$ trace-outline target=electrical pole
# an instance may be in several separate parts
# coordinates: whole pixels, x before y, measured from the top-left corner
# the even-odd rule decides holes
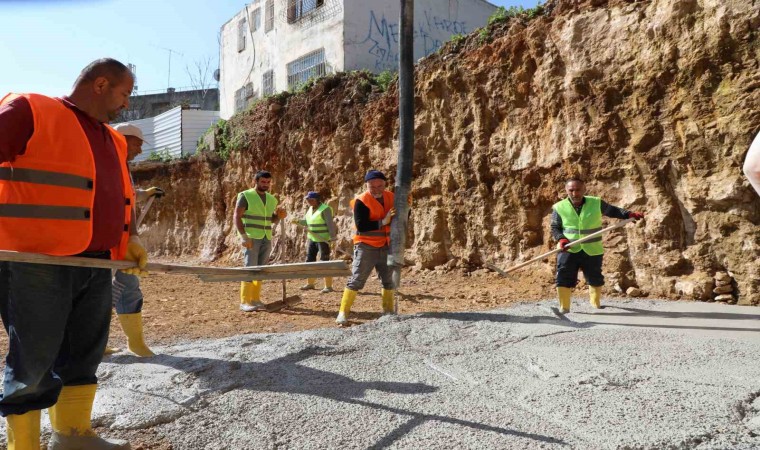
[[[394,288],[399,289],[401,282],[401,269],[404,264],[404,259],[409,211],[408,197],[411,191],[414,143],[414,83],[413,38],[414,0],[400,0],[400,19],[399,70],[399,146],[394,205],[397,213],[391,225],[391,250],[388,257],[388,265],[393,268]],[[398,314],[398,295],[395,295],[394,310]]]

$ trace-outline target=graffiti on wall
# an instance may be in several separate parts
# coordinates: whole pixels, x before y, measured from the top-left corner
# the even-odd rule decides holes
[[[389,20],[382,14],[378,14],[372,9],[369,18],[369,25],[366,37],[360,44],[366,46],[368,54],[375,58],[374,67],[375,71],[390,70],[396,70],[398,66],[399,54],[400,27],[398,22]],[[420,18],[415,21],[413,38],[415,42],[415,53],[421,48],[424,57],[438,50],[448,39],[452,34],[465,34],[469,32],[466,23],[462,21],[454,21],[441,18],[431,12],[426,10]]]

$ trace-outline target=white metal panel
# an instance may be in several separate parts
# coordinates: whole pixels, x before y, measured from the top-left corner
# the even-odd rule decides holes
[[[183,155],[191,155],[195,153],[197,149],[197,145],[200,138],[210,127],[219,120],[219,111],[190,110],[182,110],[182,142],[181,146]]]

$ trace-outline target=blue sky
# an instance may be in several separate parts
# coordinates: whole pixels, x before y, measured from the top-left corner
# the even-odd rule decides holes
[[[164,90],[168,83],[175,89],[192,85],[186,67],[193,69],[197,62],[211,58],[213,67],[217,67],[218,53],[218,34],[220,27],[246,4],[243,0],[0,0],[0,59],[2,67],[0,74],[0,95],[10,92],[33,92],[56,96],[68,93],[74,80],[81,69],[94,59],[107,56],[136,65],[138,91]],[[489,0],[495,5],[534,7],[538,0]],[[171,70],[169,74],[169,52],[171,48]]]

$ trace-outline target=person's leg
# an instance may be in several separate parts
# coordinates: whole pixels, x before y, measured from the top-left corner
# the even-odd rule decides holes
[[[599,255],[591,256],[584,253],[586,252],[580,252],[583,256],[581,264],[581,270],[583,271],[585,279],[589,288],[589,296],[590,304],[595,308],[601,308],[601,288],[604,284],[604,277],[602,273],[603,255]]]
[[[241,282],[240,295],[240,309],[245,312],[250,312],[255,310],[253,305],[255,288],[253,282],[246,282]],[[246,248],[244,252],[244,262],[246,267],[254,266],[257,265],[257,253],[254,253],[253,248]]]
[[[330,261],[330,246],[329,242],[320,242],[318,244],[320,256],[320,261]],[[324,293],[328,293],[333,292],[333,281],[332,277],[325,277],[324,280],[325,285],[321,292]]]
[[[381,293],[382,297],[382,311],[386,314],[395,312],[394,297],[395,286],[393,279],[393,268],[387,265],[388,247],[384,247],[379,250],[375,263],[375,267],[382,284],[382,289]]]
[[[156,356],[144,342],[143,323],[141,311],[143,303],[143,296],[140,288],[139,277],[121,272],[117,271],[114,277],[112,285],[114,298],[119,300],[116,309],[121,327],[128,339],[128,350],[137,356],[144,357]]]
[[[568,252],[560,252],[557,256],[557,260],[556,283],[560,306],[560,312],[565,313],[570,311],[572,289],[577,285],[577,274],[579,266],[579,259],[576,254]]]
[[[51,425],[54,432],[51,438],[50,448],[67,448],[110,449],[129,448],[129,443],[121,440],[108,440],[98,437],[91,427],[91,413],[97,386],[96,372],[107,343],[111,314],[112,292],[112,278],[110,269],[75,268],[72,274],[72,305],[58,357],[53,370],[60,378],[64,386],[56,403],[49,410]]]
[[[340,308],[336,321],[339,325],[347,323],[351,307],[359,290],[363,288],[374,266],[374,261],[376,249],[366,244],[360,243],[354,246],[354,251],[352,269],[352,276],[350,277],[344,290]]]
[[[307,257],[306,262],[315,262],[319,248],[318,244],[310,239],[307,239]],[[306,285],[302,286],[300,290],[310,290],[315,288],[316,278],[308,278]]]

